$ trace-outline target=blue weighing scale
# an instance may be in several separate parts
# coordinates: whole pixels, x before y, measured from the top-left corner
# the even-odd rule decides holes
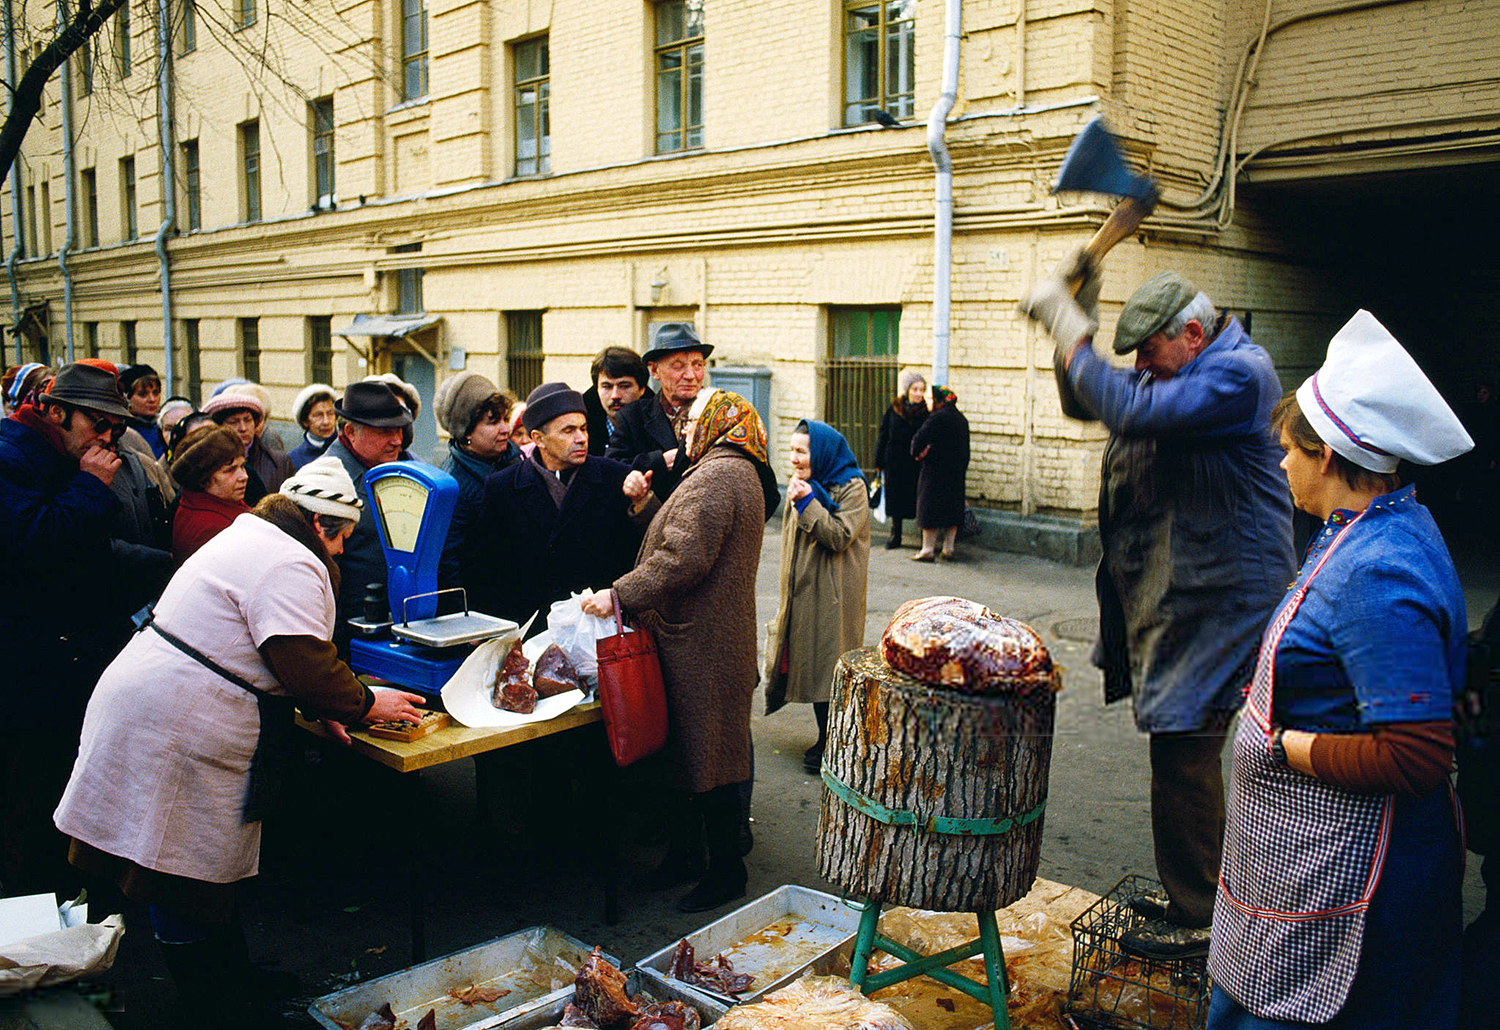
[[[387,595],[392,621],[348,620],[356,632],[350,643],[350,667],[355,670],[435,698],[472,650],[470,646],[517,628],[515,622],[469,611],[465,600],[464,611],[436,616],[439,594],[454,592],[462,594],[461,588],[439,591],[437,584],[438,569],[458,495],[458,482],[448,473],[421,462],[401,461],[378,465],[365,473],[364,483],[387,562]]]

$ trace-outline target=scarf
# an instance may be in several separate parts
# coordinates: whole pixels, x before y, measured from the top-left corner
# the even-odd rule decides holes
[[[958,395],[948,387],[944,386],[933,386],[931,392],[933,399],[933,411],[945,405],[957,403]]]
[[[689,462],[696,462],[712,447],[718,444],[729,444],[739,447],[755,460],[769,467],[767,433],[758,413],[752,404],[740,395],[719,389],[712,395],[697,420],[697,428],[688,454]]]
[[[904,396],[893,399],[892,408],[899,417],[909,422],[922,420],[929,413],[927,405],[925,400],[913,405],[909,404]]]
[[[31,403],[26,403],[14,411],[10,417],[40,435],[52,448],[67,457],[62,435],[62,429],[48,418],[39,407]]]
[[[547,468],[543,462],[538,450],[533,449],[531,459],[545,486],[551,499],[560,511],[567,492],[575,476],[578,467],[564,470],[559,474]]]
[[[811,476],[808,482],[813,496],[831,513],[838,511],[840,507],[831,500],[830,491],[843,483],[855,478],[865,479],[863,473],[844,436],[832,427],[820,421],[804,419],[796,427],[796,432],[806,431],[810,440]]]

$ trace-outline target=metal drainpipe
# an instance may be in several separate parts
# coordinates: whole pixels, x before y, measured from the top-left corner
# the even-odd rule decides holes
[[[955,104],[958,84],[962,14],[962,0],[946,0],[946,24],[944,42],[942,93],[929,114],[927,129],[928,147],[936,168],[935,199],[933,334],[932,384],[947,385],[949,373],[950,312],[951,300],[953,192],[952,187],[952,165],[945,138],[946,119]]]
[[[21,256],[23,226],[21,221],[22,205],[17,179],[18,152],[17,162],[12,165],[9,176],[12,204],[12,221],[14,232],[14,247],[5,260],[5,265],[10,286],[12,310],[12,330],[16,336],[19,357],[20,298],[16,270],[16,264]],[[3,0],[0,11],[3,16],[5,38],[4,42],[7,82],[16,82],[16,62],[12,0]],[[0,365],[8,364],[5,357],[4,333],[0,330]],[[13,110],[16,104],[13,91],[10,95],[8,110]]]
[[[173,313],[170,260],[165,241],[176,226],[175,186],[175,131],[171,90],[172,84],[171,24],[169,0],[158,0],[158,108],[161,179],[163,186],[164,218],[155,235],[154,244],[159,263],[164,352],[162,376],[167,395],[175,394]]]
[[[68,363],[75,360],[75,346],[72,272],[67,261],[76,238],[75,203],[76,157],[74,150],[72,115],[71,60],[64,60],[61,65],[61,111],[65,181],[65,236],[58,253],[58,264],[63,281],[65,325],[65,351]],[[65,29],[70,17],[66,2],[59,0],[57,13],[59,29]]]

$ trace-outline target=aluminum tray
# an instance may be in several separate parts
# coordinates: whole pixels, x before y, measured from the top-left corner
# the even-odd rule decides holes
[[[638,971],[658,988],[687,992],[716,1003],[732,1005],[752,1002],[800,977],[806,971],[828,972],[834,957],[843,948],[852,949],[862,910],[826,893],[795,885],[784,885],[687,936],[699,962],[706,962],[722,952],[736,971],[756,977],[749,990],[737,999],[672,979],[667,975],[678,941],[636,963]]]
[[[411,1027],[431,1008],[436,1011],[436,1030],[488,1030],[572,996],[573,978],[592,948],[552,927],[532,927],[314,1000],[307,1011],[326,1030],[347,1030],[358,1027],[368,1015],[387,1002],[403,1025]],[[511,992],[492,1003],[465,1005],[449,994],[473,985],[497,987]]]
[[[653,1002],[676,1000],[682,1001],[699,1013],[702,1027],[709,1027],[727,1012],[728,1007],[721,1001],[706,997],[674,981],[668,980],[663,983],[648,979],[638,968],[627,972],[627,993],[633,997],[644,996]],[[555,1026],[562,1017],[567,1003],[573,999],[569,991],[566,996],[498,1025],[495,1030],[537,1030]]]
[[[475,612],[456,612],[428,619],[391,624],[391,635],[428,647],[441,648],[487,640],[517,629],[517,624],[512,621]]]

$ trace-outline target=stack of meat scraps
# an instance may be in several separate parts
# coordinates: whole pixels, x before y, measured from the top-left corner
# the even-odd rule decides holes
[[[869,1000],[848,981],[838,977],[823,977],[809,975],[753,1004],[735,1007],[714,1024],[715,1030],[802,1030],[813,1026],[823,1030],[914,1030],[913,1025],[894,1009],[883,1003]]]

